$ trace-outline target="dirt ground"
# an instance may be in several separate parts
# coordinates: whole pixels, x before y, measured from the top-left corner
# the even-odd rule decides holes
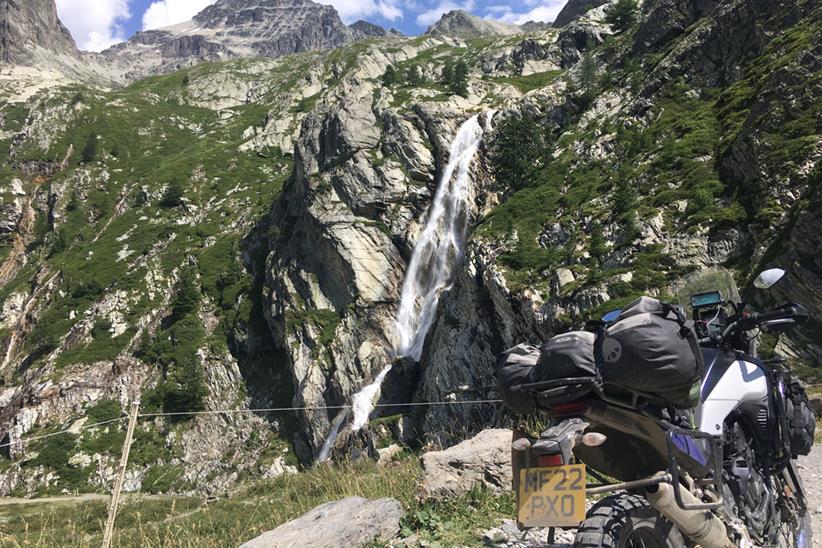
[[[799,462],[800,475],[802,476],[805,489],[809,499],[809,510],[811,515],[814,540],[814,546],[822,546],[822,444],[817,443],[809,456],[801,458]]]

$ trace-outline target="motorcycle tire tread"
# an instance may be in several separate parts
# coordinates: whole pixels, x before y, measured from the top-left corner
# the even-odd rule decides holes
[[[587,518],[579,528],[573,544],[573,548],[621,548],[626,527],[633,527],[638,524],[651,525],[664,536],[669,548],[688,548],[680,532],[670,522],[655,511],[643,497],[623,493],[602,499],[589,510]]]

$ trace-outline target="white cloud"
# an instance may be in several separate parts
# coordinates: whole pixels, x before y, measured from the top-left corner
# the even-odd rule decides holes
[[[453,10],[461,10],[469,12],[475,8],[475,0],[466,0],[463,2],[455,2],[448,0],[441,2],[436,6],[418,14],[416,21],[419,26],[428,26],[434,23],[440,19],[442,15]]]
[[[189,20],[195,15],[210,5],[215,3],[217,0],[155,0],[147,9],[143,15],[142,22],[145,30],[162,28]]]
[[[58,14],[61,20],[71,32],[80,50],[95,51],[101,51],[127,38],[121,23],[129,18],[130,14],[127,0],[56,0]]]
[[[530,21],[553,22],[568,0],[526,0],[519,5],[519,8],[525,7],[514,12],[511,5],[494,5],[488,7],[487,12],[492,18],[507,22],[517,24],[522,24]]]
[[[320,3],[333,6],[338,12],[342,20],[347,23],[350,23],[363,18],[377,15],[389,21],[394,21],[403,18],[403,11],[398,5],[397,0],[316,0]]]

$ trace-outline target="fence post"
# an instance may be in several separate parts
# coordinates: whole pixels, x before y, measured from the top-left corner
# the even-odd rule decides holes
[[[103,539],[102,548],[110,548],[112,540],[115,521],[121,493],[127,467],[130,449],[138,415],[140,402],[135,400],[131,405],[127,431],[123,446],[121,459],[118,474],[112,494],[106,526]]]

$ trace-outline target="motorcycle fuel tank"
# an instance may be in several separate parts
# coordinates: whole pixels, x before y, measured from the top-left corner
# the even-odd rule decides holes
[[[737,359],[735,355],[713,351],[705,351],[707,374],[701,390],[701,401],[695,412],[696,423],[701,431],[715,436],[724,434],[725,419],[733,412],[743,406],[746,408],[763,405],[766,411],[769,393],[768,378],[765,370],[755,363],[742,359]]]

